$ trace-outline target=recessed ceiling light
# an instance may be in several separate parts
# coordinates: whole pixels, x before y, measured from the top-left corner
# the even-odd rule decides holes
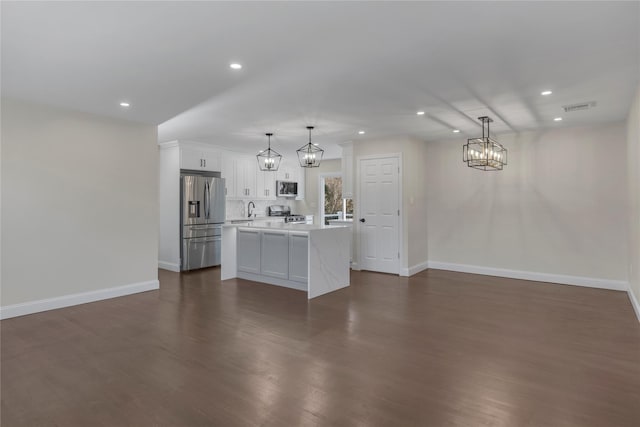
[[[123,107],[128,107],[131,105],[127,102],[120,102],[120,104],[119,105]]]
[[[557,117],[552,120],[556,121],[561,121],[564,119],[561,117]]]
[[[546,96],[551,95],[552,93],[552,91],[550,90],[544,90],[546,91],[543,91],[542,90],[541,95]]]
[[[238,70],[242,68],[242,65],[238,63],[231,63],[230,65],[230,69],[231,68],[235,70]]]
[[[455,133],[459,133],[461,131],[457,129],[455,129],[451,132]]]
[[[419,115],[423,115],[426,113],[423,111],[419,111],[415,114]]]
[[[357,133],[361,135],[366,133],[365,132],[365,131],[362,130]]]

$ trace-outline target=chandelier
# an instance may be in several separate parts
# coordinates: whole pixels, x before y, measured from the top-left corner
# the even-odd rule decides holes
[[[308,168],[319,167],[323,156],[324,150],[320,148],[315,144],[311,144],[311,130],[315,128],[312,126],[306,126],[309,131],[309,143],[297,150],[298,159],[301,167]]]
[[[463,161],[467,163],[467,166],[485,171],[502,170],[507,163],[507,150],[498,142],[490,138],[489,129],[489,124],[494,121],[487,116],[477,118],[482,122],[482,138],[470,138],[463,147]],[[486,126],[486,137],[485,134],[485,124]]]
[[[270,139],[273,134],[271,133],[266,133],[266,136],[268,136],[268,148],[265,150],[263,150],[256,155],[259,167],[261,171],[277,171],[282,157],[283,156],[270,148]]]

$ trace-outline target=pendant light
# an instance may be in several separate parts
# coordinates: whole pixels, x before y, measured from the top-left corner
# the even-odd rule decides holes
[[[297,150],[297,154],[299,159],[300,166],[306,168],[319,167],[323,156],[324,150],[320,148],[315,144],[312,144],[311,139],[311,130],[315,128],[312,126],[306,126],[309,131],[309,143]]]
[[[266,133],[266,136],[268,136],[268,148],[260,152],[256,155],[259,167],[261,171],[277,171],[282,157],[283,156],[270,148],[270,139],[273,133]]]
[[[463,161],[470,167],[485,171],[502,170],[507,163],[507,150],[498,142],[490,138],[489,129],[489,124],[494,121],[487,116],[477,118],[482,122],[482,128],[483,134],[481,138],[471,138],[463,147]],[[485,124],[486,126],[486,137],[485,134]]]

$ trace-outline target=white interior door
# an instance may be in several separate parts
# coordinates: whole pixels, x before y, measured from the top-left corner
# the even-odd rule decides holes
[[[359,159],[359,186],[360,190],[359,203],[360,259],[361,269],[398,274],[399,270],[399,199],[399,162],[397,157],[387,157],[389,158]]]

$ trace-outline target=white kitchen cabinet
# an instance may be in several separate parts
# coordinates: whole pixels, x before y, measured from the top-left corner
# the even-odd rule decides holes
[[[293,176],[294,170],[292,167],[292,160],[286,157],[281,160],[277,173],[276,171],[277,176],[277,180],[286,181],[295,181]]]
[[[256,180],[258,167],[257,162],[255,157],[241,156],[236,157],[236,190],[235,195],[239,198],[256,198]]]
[[[353,147],[352,143],[343,143],[345,144],[340,144],[342,148],[341,170],[342,174],[342,198],[347,199],[353,199]]]
[[[220,152],[213,150],[209,150],[187,146],[182,146],[180,149],[180,168],[183,169],[210,171],[220,171]]]
[[[276,200],[276,172],[270,171],[258,171],[257,175],[256,194],[256,198],[266,200]]]
[[[261,230],[242,229],[240,227],[237,231],[237,270],[249,273],[260,274],[261,268]]]
[[[305,186],[305,168],[300,167],[297,157],[293,158],[283,158],[278,171],[276,180],[298,182],[298,195],[294,200],[304,200]]]
[[[236,198],[236,158],[234,154],[228,153],[223,153],[221,156],[221,177],[225,179],[225,195],[229,198]]]
[[[271,231],[263,230],[261,240],[262,249],[261,262],[261,274],[267,276],[288,280],[289,268],[289,231]]]
[[[288,252],[289,256],[289,280],[303,283],[307,283],[308,273],[308,235],[300,233],[290,232],[289,239],[289,248]]]

